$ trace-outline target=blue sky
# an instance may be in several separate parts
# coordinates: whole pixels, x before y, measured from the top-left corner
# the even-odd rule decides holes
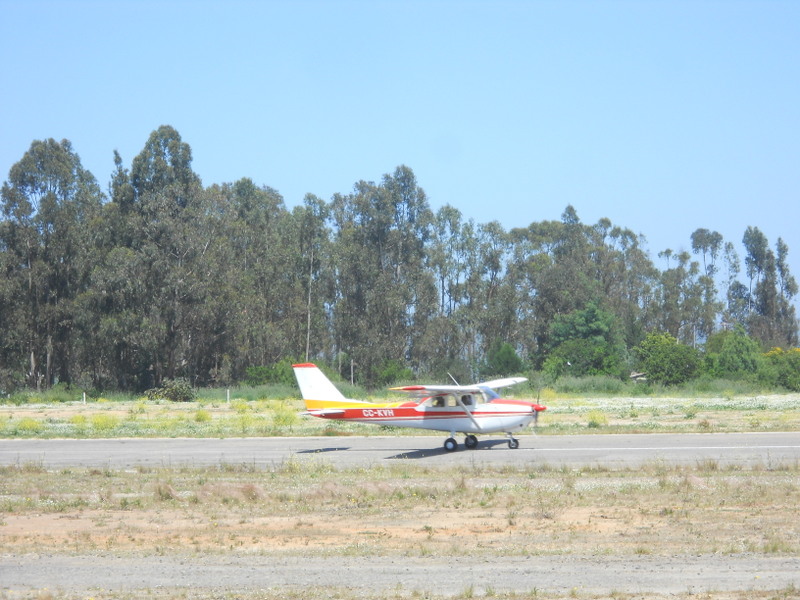
[[[663,269],[658,251],[690,249],[690,234],[700,226],[719,231],[744,256],[741,240],[747,225],[760,227],[773,247],[780,236],[789,245],[792,273],[800,279],[800,1],[498,1],[316,1],[272,2],[0,0],[0,180],[36,139],[69,139],[87,167],[106,189],[118,149],[127,167],[159,124],[172,124],[193,149],[194,168],[207,186],[247,177],[278,190],[291,208],[310,192],[328,201],[334,193],[349,193],[358,179],[376,181],[403,163],[413,170],[433,209],[449,203],[479,224],[497,220],[507,229],[558,218],[570,203],[585,224],[604,218],[646,236],[652,259]]]

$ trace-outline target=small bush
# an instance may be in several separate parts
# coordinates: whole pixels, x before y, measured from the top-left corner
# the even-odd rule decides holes
[[[28,417],[24,417],[17,423],[16,427],[18,432],[25,434],[33,434],[41,432],[44,428],[44,424],[37,419],[32,418]]]
[[[35,402],[35,396],[27,392],[16,392],[8,397],[7,402],[14,405],[19,406]]]
[[[257,386],[267,384],[279,384],[294,385],[295,381],[292,365],[301,361],[286,358],[270,366],[251,366],[246,368],[246,383],[251,386]]]
[[[70,417],[69,422],[77,428],[81,429],[85,427],[87,423],[87,417],[83,414],[77,414]]]
[[[237,398],[231,401],[231,406],[236,413],[241,414],[245,414],[251,411],[251,407],[247,401],[241,398]]]
[[[587,413],[587,418],[588,422],[587,424],[589,428],[597,428],[608,425],[608,418],[606,414],[601,411],[597,410],[593,410]]]
[[[679,343],[676,338],[667,333],[652,332],[633,350],[638,358],[639,368],[646,373],[648,380],[666,385],[674,385],[686,382],[694,378],[700,367],[700,354],[695,348]]]
[[[581,394],[611,396],[616,395],[625,395],[629,392],[630,388],[629,384],[616,377],[603,375],[575,377],[569,376],[562,377],[557,380],[556,385],[560,392],[566,394]]]
[[[72,401],[82,396],[80,391],[73,390],[67,385],[59,383],[54,386],[42,394],[42,401],[49,403],[64,403]]]
[[[149,400],[155,400],[164,399],[175,402],[189,402],[194,400],[196,396],[196,392],[187,381],[180,379],[174,380],[165,380],[160,388],[153,388],[145,392]]]
[[[91,416],[91,423],[94,430],[104,432],[112,430],[117,427],[119,423],[119,419],[112,415],[100,413],[102,414],[96,414]]]
[[[282,404],[279,404],[273,408],[273,423],[276,428],[280,429],[286,427],[290,428],[296,424],[298,420],[298,417],[296,412],[290,408]]]

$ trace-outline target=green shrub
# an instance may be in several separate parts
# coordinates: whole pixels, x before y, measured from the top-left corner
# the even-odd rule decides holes
[[[556,382],[557,391],[564,394],[614,395],[625,395],[629,393],[630,385],[617,377],[600,375],[576,377],[567,376],[559,378]]]
[[[47,403],[63,403],[72,401],[82,397],[82,393],[80,390],[72,389],[68,385],[61,383],[55,385],[45,392],[42,393],[42,400]]]
[[[591,410],[587,415],[587,424],[589,428],[597,428],[608,425],[608,418],[606,414],[599,410]]]
[[[246,368],[246,383],[251,386],[257,386],[266,384],[270,382],[272,377],[272,368],[265,366],[251,366]]]
[[[786,351],[780,348],[774,348],[764,356],[775,373],[775,378],[778,384],[791,391],[800,391],[800,348],[794,348]]]
[[[376,384],[383,386],[388,386],[396,382],[406,380],[413,378],[413,372],[402,365],[401,361],[391,359],[385,361],[380,365],[376,379]]]
[[[161,387],[147,390],[146,394],[149,400],[155,400],[164,399],[175,402],[189,402],[194,400],[196,396],[196,392],[187,381],[180,379],[174,380],[165,380]]]
[[[83,429],[87,423],[87,419],[86,415],[82,414],[77,414],[69,417],[69,423],[73,425],[79,429]]]
[[[296,424],[298,420],[297,412],[282,403],[273,407],[273,423],[276,428],[280,429],[286,427],[290,428]]]
[[[488,353],[486,365],[482,370],[484,375],[488,377],[497,376],[509,376],[521,372],[523,368],[523,364],[522,360],[517,354],[514,348],[511,344],[497,340],[492,346]]]
[[[766,360],[757,341],[749,337],[740,325],[734,329],[717,333],[710,337],[706,345],[705,369],[713,376],[730,379],[738,379],[754,381],[767,373],[762,373]]]
[[[93,429],[99,432],[106,432],[115,429],[119,423],[119,419],[112,415],[100,413],[92,415],[90,419]]]
[[[641,370],[645,372],[649,381],[670,385],[681,384],[693,378],[696,374],[700,365],[700,356],[695,348],[680,344],[671,334],[652,332],[635,349]]]
[[[44,428],[44,424],[40,420],[29,417],[23,417],[16,425],[17,431],[23,434],[33,434],[40,433]]]
[[[295,381],[292,365],[300,361],[286,358],[270,366],[251,366],[246,368],[246,383],[251,386],[256,386],[268,384],[285,384],[294,385]]]

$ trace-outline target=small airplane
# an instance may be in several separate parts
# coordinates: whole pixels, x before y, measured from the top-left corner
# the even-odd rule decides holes
[[[347,399],[314,363],[293,364],[294,371],[308,414],[320,418],[345,420],[397,427],[407,427],[450,432],[443,448],[450,453],[458,448],[456,433],[465,433],[464,446],[473,450],[478,444],[477,434],[504,432],[508,439],[508,448],[515,449],[519,447],[519,442],[512,434],[537,421],[539,412],[546,410],[545,406],[523,400],[503,399],[493,390],[527,381],[524,377],[504,378],[466,386],[458,385],[417,385],[389,388],[393,391],[410,394],[415,400],[379,404]]]

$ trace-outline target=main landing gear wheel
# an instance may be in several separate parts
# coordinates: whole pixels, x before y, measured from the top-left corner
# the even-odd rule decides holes
[[[519,442],[517,439],[513,438],[509,438],[508,443],[508,447],[511,449],[517,449],[519,446]]]
[[[464,444],[467,449],[475,449],[478,444],[478,438],[474,435],[470,434],[465,437]]]
[[[457,448],[457,443],[455,439],[451,437],[452,438],[447,438],[444,443],[444,449],[448,452],[452,452],[456,450]]]

